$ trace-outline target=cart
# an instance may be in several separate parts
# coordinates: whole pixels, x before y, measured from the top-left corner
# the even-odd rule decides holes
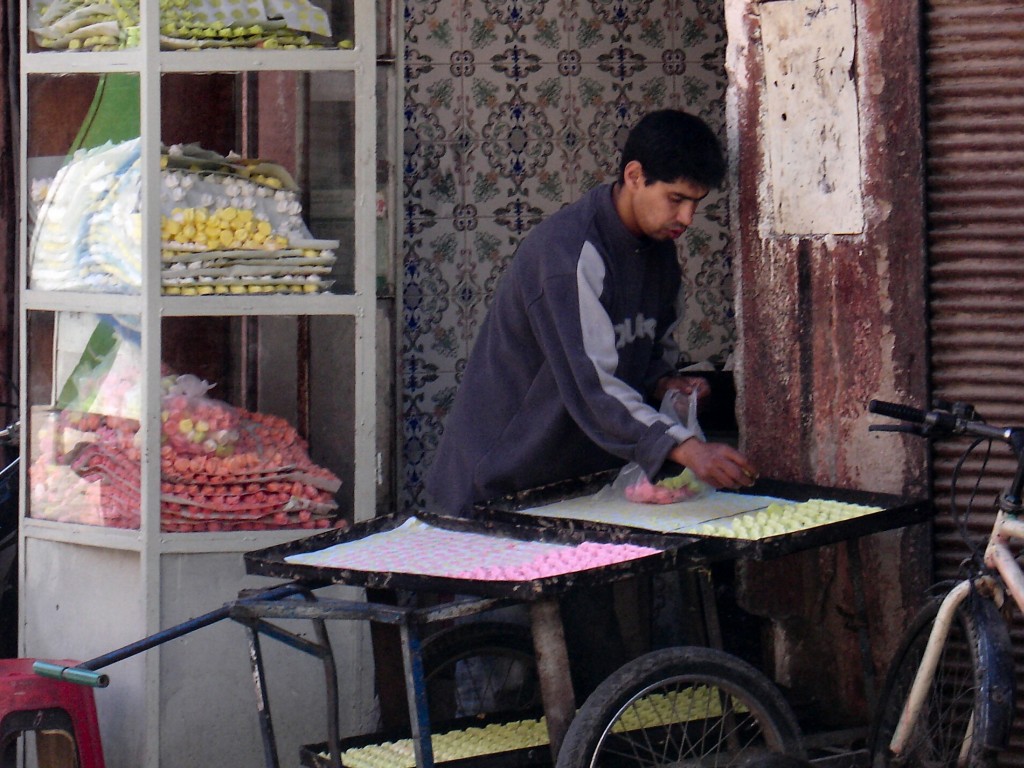
[[[543,737],[525,748],[480,755],[458,765],[518,765],[554,763],[576,712],[557,600],[566,590],[664,571],[698,568],[728,559],[772,557],[920,522],[930,515],[930,504],[895,497],[765,480],[741,495],[760,503],[762,497],[796,501],[825,498],[865,505],[873,511],[843,521],[756,539],[730,539],[698,533],[696,527],[656,530],[558,513],[557,503],[587,497],[609,480],[604,474],[533,491],[485,505],[476,520],[456,519],[423,514],[387,516],[244,555],[247,572],[287,580],[273,589],[248,593],[210,613],[74,667],[39,664],[38,673],[101,686],[108,681],[99,669],[222,619],[235,620],[246,627],[266,766],[279,766],[261,647],[263,638],[274,638],[323,661],[328,729],[327,742],[302,749],[304,765],[341,767],[343,751],[391,738],[389,734],[342,739],[338,725],[338,695],[334,655],[327,636],[325,621],[358,620],[397,628],[402,650],[402,670],[410,728],[405,741],[416,768],[432,768],[436,761],[422,661],[422,640],[426,627],[518,603],[528,607],[543,708]],[[477,558],[505,553],[508,547],[523,549],[528,557],[587,545],[617,552],[620,559],[594,566],[569,568],[540,575],[481,575],[432,562],[426,549],[397,567],[381,564],[380,555],[412,526],[421,546],[430,535],[446,556],[472,542]],[[384,598],[359,601],[320,598],[316,591],[333,583],[367,588],[367,595]],[[404,604],[388,595],[425,592],[459,597],[426,607]],[[273,622],[285,619],[309,619],[315,628],[315,641],[302,637]],[[715,639],[719,630],[712,599],[704,602],[709,638]]]

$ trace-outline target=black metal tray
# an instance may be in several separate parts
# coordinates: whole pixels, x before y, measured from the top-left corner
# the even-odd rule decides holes
[[[700,542],[696,537],[671,536],[598,524],[556,526],[539,524],[529,516],[521,515],[509,520],[484,519],[474,520],[441,516],[419,512],[415,514],[388,515],[361,522],[343,530],[332,530],[269,548],[245,553],[244,558],[247,573],[305,581],[320,584],[341,584],[377,588],[522,599],[533,599],[561,593],[570,588],[619,580],[633,575],[674,569],[688,562],[686,549]],[[525,581],[506,581],[459,578],[408,572],[359,570],[286,562],[285,557],[301,553],[309,553],[397,528],[412,517],[438,528],[502,538],[553,543],[578,544],[588,541],[604,543],[626,543],[658,549],[659,553],[629,561]]]
[[[690,531],[681,533],[657,532],[658,536],[668,539],[678,536],[688,541],[679,554],[680,565],[695,565],[729,559],[769,559],[802,550],[836,543],[883,531],[923,522],[934,514],[933,504],[927,499],[910,499],[895,495],[761,478],[751,487],[737,492],[749,495],[767,496],[794,502],[822,499],[878,507],[879,511],[840,521],[758,539],[744,539],[704,535]],[[533,489],[477,505],[474,510],[474,519],[512,525],[531,524],[542,530],[588,531],[595,526],[616,528],[622,536],[652,534],[648,529],[543,515],[543,506],[564,500],[593,494],[613,481],[617,472],[613,470]]]

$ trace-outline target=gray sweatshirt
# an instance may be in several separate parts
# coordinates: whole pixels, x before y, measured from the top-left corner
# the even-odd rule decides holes
[[[645,396],[659,377],[673,370],[664,350],[674,349],[671,332],[677,320],[681,275],[674,244],[633,236],[615,211],[609,184],[596,188],[539,224],[523,241],[498,285],[488,314],[482,325],[424,485],[435,503],[447,514],[469,516],[475,503],[636,461],[652,477],[660,468],[673,447],[693,434],[664,415]]]

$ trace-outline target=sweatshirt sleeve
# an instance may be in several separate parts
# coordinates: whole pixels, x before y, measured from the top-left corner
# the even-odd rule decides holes
[[[674,446],[694,434],[645,403],[643,394],[617,376],[618,354],[613,323],[600,300],[605,273],[604,262],[593,246],[588,243],[583,246],[575,273],[548,277],[529,309],[531,324],[549,362],[561,396],[571,416],[588,437],[609,453],[639,464],[649,476],[655,475]]]
[[[645,394],[649,395],[653,390],[658,380],[667,375],[674,373],[680,357],[680,352],[674,336],[675,329],[679,326],[679,319],[682,314],[677,301],[677,306],[674,314],[665,325],[665,330],[658,339],[644,382]]]

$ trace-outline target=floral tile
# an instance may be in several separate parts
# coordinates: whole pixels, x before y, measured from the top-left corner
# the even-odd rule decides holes
[[[407,79],[405,85],[403,112],[404,124],[404,152],[408,153],[413,145],[423,150],[430,147],[423,142],[456,142],[467,118],[462,78],[453,76],[452,70],[457,69],[447,58],[416,64],[407,64]]]
[[[413,105],[405,108],[406,123],[403,135],[402,174],[403,194],[403,207],[408,207],[409,198],[413,198],[422,206],[424,198],[432,198],[431,189],[437,187],[439,179],[447,173],[441,169],[443,160],[450,174],[452,158],[444,159],[449,153],[450,143],[445,140],[448,132],[424,107]],[[453,202],[459,199],[459,190],[453,190],[447,195]]]
[[[416,178],[410,174],[405,176],[406,188],[405,210],[407,223],[413,218],[430,218],[439,217],[460,220],[473,213],[467,206],[473,203],[465,197],[472,192],[468,180],[472,171],[468,166],[471,157],[463,146],[446,143],[434,148],[438,155],[433,167]]]
[[[719,95],[725,91],[727,80],[724,70],[705,66],[703,61],[698,67],[688,62],[684,72],[676,76],[674,88],[680,99],[679,106],[690,109],[704,119],[724,141],[725,129],[725,119],[724,104]]]
[[[547,217],[549,213],[540,213],[528,219],[507,217],[481,218],[478,228],[468,237],[468,250],[475,266],[475,280],[482,290],[479,306],[480,313],[487,311],[498,281],[513,257],[519,244],[534,226]]]
[[[426,236],[408,241],[408,248],[404,262],[400,331],[402,353],[426,347],[442,321],[446,319],[450,300],[450,285],[451,269],[445,266],[446,258],[435,255],[433,259],[426,255],[430,245],[454,251],[458,244],[458,238],[445,234],[432,238],[432,230],[424,230]]]
[[[556,63],[532,65],[526,73],[518,69],[499,66],[477,67],[473,75],[464,78],[465,106],[468,126],[474,133],[473,139],[485,142],[506,142],[514,152],[528,142],[543,141],[549,143],[555,141],[562,123],[568,91],[568,82],[560,73]]]
[[[595,93],[588,93],[580,100],[579,121],[582,131],[581,142],[582,148],[578,155],[579,164],[576,170],[577,195],[598,184],[614,181],[618,175],[621,150],[630,129],[650,107],[632,99],[629,93],[612,86],[599,96]]]
[[[405,493],[404,504],[406,509],[422,507],[426,501],[423,494],[423,479],[443,432],[444,418],[450,410],[457,388],[457,381],[451,376],[432,380],[429,385],[407,392],[402,404],[400,440],[402,444],[401,483]]]
[[[557,52],[567,46],[566,33],[557,0],[467,0],[466,29],[463,42],[466,48],[473,51],[478,63],[527,57],[545,64],[556,61]]]
[[[465,0],[403,0],[403,42],[406,49],[406,59],[417,58],[457,47],[461,43],[466,14]]]
[[[666,13],[672,33],[672,41],[675,46],[690,50],[699,50],[707,51],[712,49],[724,51],[726,40],[724,14],[724,3],[720,0],[668,0]]]
[[[711,190],[705,199],[701,202],[697,212],[697,217],[705,217],[715,224],[727,234],[729,227],[729,193],[724,181],[722,186]]]
[[[513,194],[525,192],[560,201],[565,189],[557,181],[566,157],[562,148],[565,114],[545,103],[533,100],[531,91],[524,87],[516,87],[506,99],[476,113],[473,122],[479,132],[477,139],[466,147],[468,182],[471,186],[470,199],[481,206],[493,205],[492,200]],[[479,80],[474,85],[492,85],[490,80]]]
[[[684,236],[680,248],[685,304],[684,317],[677,336],[681,350],[692,360],[702,360],[722,352],[722,344],[733,338],[734,315],[731,250],[728,231],[706,216],[697,216],[693,224]]]
[[[616,33],[595,38],[581,51],[583,62],[596,64],[620,77],[629,77],[630,73],[650,62],[660,61],[664,50],[671,47],[671,35],[664,17],[658,14],[651,14],[649,8],[643,9],[637,4],[638,13],[626,13],[623,17],[636,20],[616,28]]]

